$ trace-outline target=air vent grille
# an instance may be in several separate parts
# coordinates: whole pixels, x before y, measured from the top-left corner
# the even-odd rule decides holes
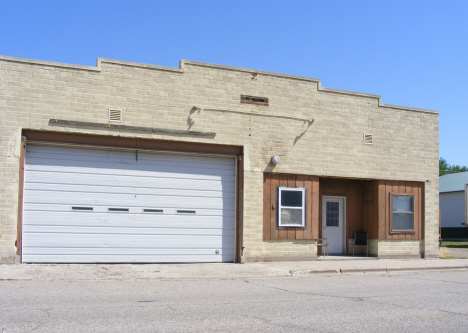
[[[250,104],[263,105],[267,106],[269,105],[269,101],[268,98],[264,97],[260,97],[244,95],[241,95],[241,103],[246,104]]]
[[[367,145],[373,144],[373,135],[368,133],[364,133],[363,136],[363,143],[365,144],[369,144]]]
[[[109,109],[109,121],[116,122],[121,122],[122,120],[122,110],[113,109]]]

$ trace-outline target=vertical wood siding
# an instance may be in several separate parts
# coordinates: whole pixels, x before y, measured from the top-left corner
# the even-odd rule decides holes
[[[423,239],[424,205],[423,201],[424,183],[403,181],[369,180],[360,180],[329,178],[300,175],[274,174],[268,173],[264,175],[264,202],[263,239],[316,239],[321,237],[321,223],[322,219],[321,202],[322,196],[346,196],[346,239],[353,238],[356,231],[363,231],[368,233],[369,239],[392,240],[408,240]],[[306,228],[277,228],[277,190],[278,186],[303,187],[307,188],[306,219]],[[414,233],[392,233],[390,224],[391,214],[390,193],[409,194],[414,194],[414,207],[415,229]]]
[[[388,181],[380,180],[378,183],[378,219],[379,223],[378,228],[378,238],[384,240],[416,240],[423,239],[424,229],[423,231],[424,211],[424,183],[420,182],[400,181]],[[414,194],[414,232],[410,233],[406,232],[391,233],[391,216],[392,212],[390,199],[391,193],[398,194]]]
[[[315,176],[264,173],[263,204],[263,239],[282,239],[286,240],[299,239],[314,239],[318,238],[319,232],[319,178]],[[293,187],[302,187],[306,188],[306,228],[278,228],[277,223],[277,208],[278,204],[277,200],[278,186]]]
[[[356,180],[339,179],[329,178],[320,178],[320,199],[324,196],[342,196],[346,197],[346,239],[353,237],[355,231],[359,231],[363,230],[362,205],[362,181]],[[320,215],[319,220],[322,221],[322,212],[320,206]]]
[[[363,231],[368,233],[369,239],[379,239],[378,230],[378,181],[371,180],[373,181],[363,181],[362,186],[362,195],[363,227]]]

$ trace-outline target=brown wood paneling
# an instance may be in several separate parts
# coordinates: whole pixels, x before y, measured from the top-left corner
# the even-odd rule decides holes
[[[408,240],[423,239],[423,226],[424,222],[423,209],[424,205],[423,202],[424,198],[422,189],[425,183],[408,181],[382,181],[378,181],[378,238],[381,239]],[[392,214],[391,203],[391,194],[409,194],[414,195],[414,232],[391,232],[391,218]]]
[[[378,221],[376,217],[377,195],[377,191],[375,187],[375,181],[364,181],[362,185],[362,212],[363,218],[362,226],[364,231],[368,233],[370,239],[376,239],[378,236],[375,231],[378,226]]]
[[[243,160],[244,162],[243,156],[237,156],[237,180],[236,178],[237,183],[236,204],[236,256],[235,261],[240,264],[243,250],[243,200],[244,178],[244,169]]]
[[[312,191],[311,200],[311,205],[308,207],[312,207],[312,214],[311,224],[312,222],[310,238],[315,239],[319,239],[321,234],[320,229],[321,224],[320,221],[320,206],[319,183],[319,177],[312,177],[311,182]]]
[[[346,210],[347,214],[346,223],[346,239],[353,238],[356,231],[368,231],[363,229],[362,204],[362,195],[361,182],[354,180],[348,180],[346,187]]]
[[[271,229],[270,231],[271,239],[279,239],[279,230],[277,227],[277,218],[278,214],[277,199],[277,189],[279,185],[279,175],[275,174],[268,174],[272,176],[270,184],[270,196],[271,200],[269,204],[271,208],[272,207],[275,206],[275,208],[271,210],[270,215],[270,223]]]
[[[298,228],[287,228],[287,239],[294,240],[292,239],[296,239],[296,229]],[[296,175],[292,175],[287,178],[287,186],[290,187],[296,187]]]
[[[371,227],[369,233],[369,237],[372,239],[378,239],[379,229],[379,202],[378,197],[379,185],[378,181],[373,180],[375,181],[371,181],[371,186],[373,193],[373,199],[372,220]]]
[[[415,224],[414,225],[415,233],[419,235],[419,227],[420,223],[415,223],[420,220],[420,212],[418,208],[419,206],[419,201],[420,199],[418,195],[418,186],[415,184],[411,182],[407,182],[407,188],[406,194],[412,194],[414,195],[414,199],[413,203],[414,207],[414,220]],[[412,235],[406,234],[404,239],[411,239]]]
[[[279,175],[279,186],[282,187],[287,187],[288,185],[288,178],[292,176],[289,176],[284,174],[280,174],[282,175]],[[279,237],[277,238],[282,239],[288,239],[288,232],[287,228],[282,228],[278,230]],[[279,210],[278,213],[280,213]]]
[[[304,182],[305,177],[301,175],[296,175],[296,181],[295,183],[296,187],[305,187],[306,189],[306,199],[305,206],[306,204],[305,217],[305,229],[310,229],[310,225],[308,221],[310,217],[309,218],[310,215],[309,210],[310,212],[310,207],[307,203],[307,199],[308,195],[307,192],[308,186],[305,186],[305,180]],[[304,229],[300,228],[295,228],[295,239],[304,239]]]
[[[387,232],[386,219],[387,214],[386,199],[386,181],[379,181],[378,186],[378,239],[386,239]]]
[[[263,239],[270,239],[271,237],[271,223],[270,225],[272,207],[270,203],[271,199],[271,193],[270,189],[271,185],[271,177],[266,177],[266,175],[264,175],[263,192]]]
[[[425,210],[424,212],[425,202],[424,188],[425,184],[423,183],[419,183],[418,192],[418,197],[420,198],[419,203],[419,207],[418,205],[419,211],[420,220],[419,227],[419,239],[424,239],[424,232]]]
[[[23,211],[23,203],[24,181],[25,154],[26,144],[26,137],[22,136],[21,139],[20,153],[19,162],[19,181],[18,204],[17,227],[17,236],[16,245],[17,249],[16,254],[21,257],[22,253],[22,233]]]
[[[321,204],[323,196],[342,196],[346,197],[346,230],[345,228],[346,235],[346,239],[352,238],[355,231],[359,231],[363,229],[362,181],[358,180],[329,178],[320,178],[320,214],[319,218],[321,226],[322,220],[322,210]],[[321,233],[321,228],[320,226],[320,235]]]
[[[318,225],[318,221],[315,220],[318,213],[318,177],[312,176],[264,173],[264,186],[263,205],[264,209],[263,224],[263,239],[286,239],[290,240],[299,239],[313,239],[317,238],[318,232],[314,234],[314,230]],[[278,186],[297,187],[302,187],[306,188],[306,211],[305,228],[278,228],[277,222],[278,214],[277,205],[278,207]]]

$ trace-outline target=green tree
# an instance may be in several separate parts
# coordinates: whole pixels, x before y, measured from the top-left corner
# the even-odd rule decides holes
[[[468,171],[468,170],[467,166],[453,165],[448,164],[448,163],[444,158],[440,157],[439,162],[439,176],[441,176],[446,174],[462,172]]]

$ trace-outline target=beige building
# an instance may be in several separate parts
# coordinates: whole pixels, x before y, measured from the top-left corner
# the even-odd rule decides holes
[[[383,104],[379,96],[324,88],[317,79],[181,60],[179,69],[98,58],[96,68],[0,56],[1,196],[0,254],[3,261],[40,262],[226,262],[315,259],[325,249],[317,245],[318,239],[327,238],[329,253],[352,254],[354,232],[368,233],[370,255],[381,257],[436,257],[438,249],[438,112]]]

